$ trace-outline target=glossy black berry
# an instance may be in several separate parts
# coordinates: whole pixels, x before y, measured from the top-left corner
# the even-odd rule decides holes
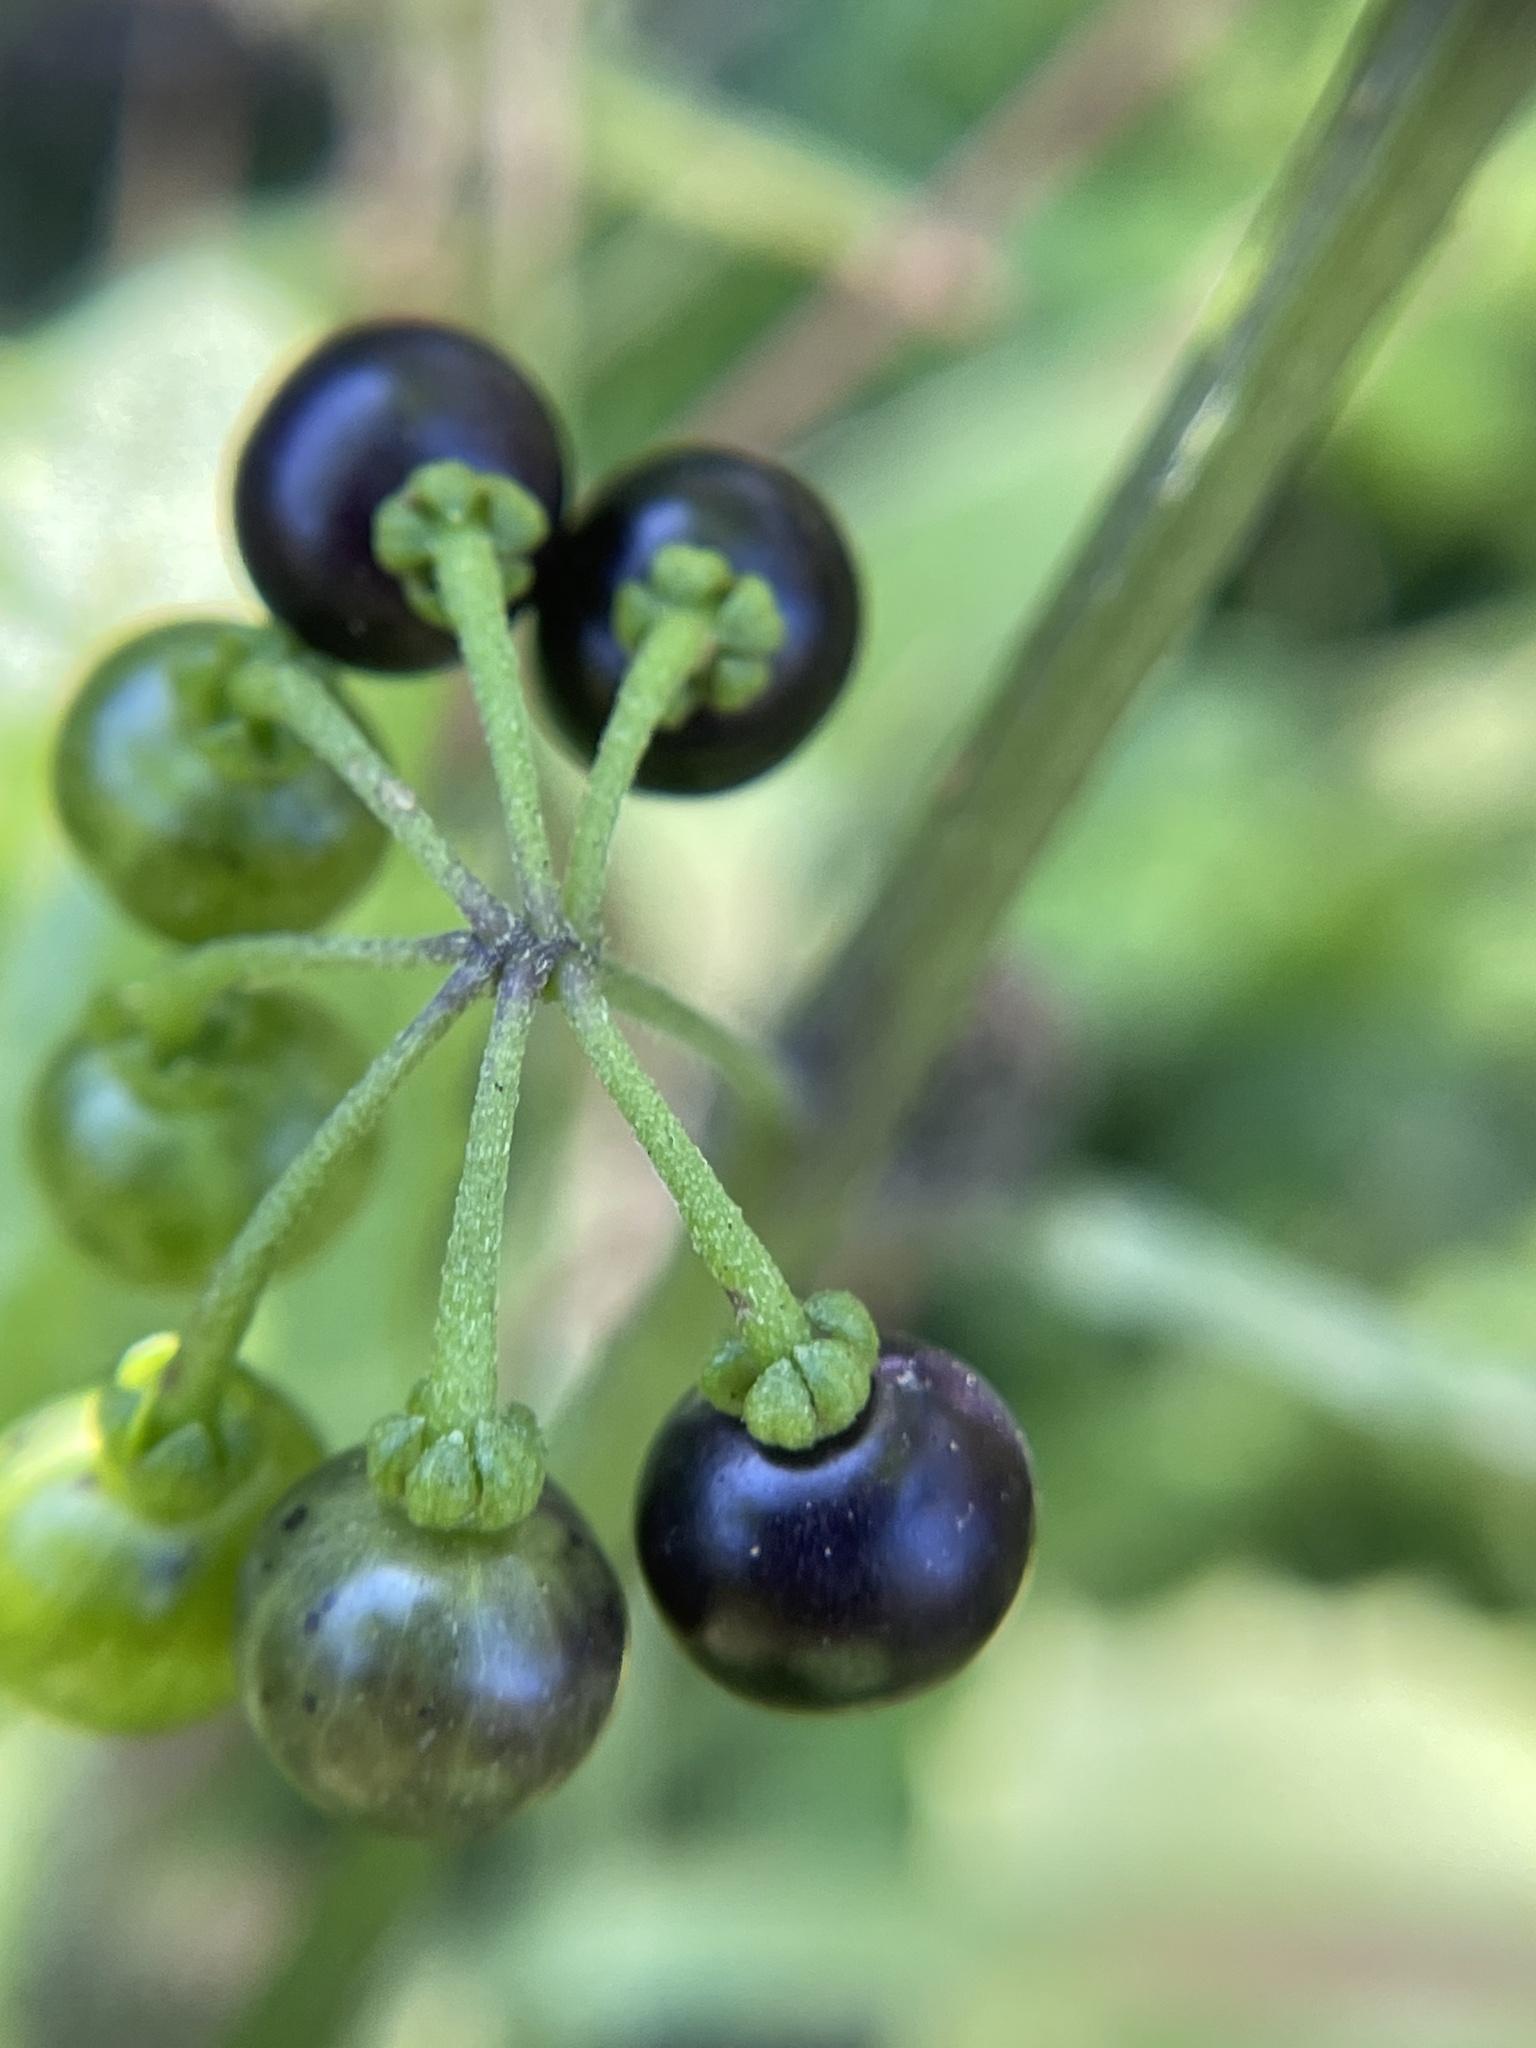
[[[830,708],[852,666],[859,633],[859,588],[848,548],[819,498],[795,476],[775,464],[720,449],[698,448],[666,452],[617,477],[586,507],[578,523],[556,537],[541,559],[537,595],[542,682],[555,721],[580,753],[591,758],[629,658],[613,629],[614,600],[622,583],[643,580],[656,549],[675,542],[716,551],[740,574],[758,574],[770,585],[786,630],[765,690],[743,709],[728,712],[700,708],[675,729],[658,732],[639,769],[639,787],[678,794],[704,794],[736,787],[778,765],[805,739]]]
[[[946,1353],[899,1341],[883,1348],[869,1404],[851,1429],[804,1454],[765,1448],[737,1421],[690,1392],[666,1420],[648,1456],[637,1499],[637,1538],[641,1566],[657,1606],[690,1656],[716,1681],[747,1699],[779,1708],[826,1709],[894,1701],[946,1678],[967,1662],[992,1635],[1019,1589],[1032,1547],[1035,1506],[1026,1444],[1009,1410],[980,1376]]]
[[[188,1036],[167,1047],[119,997],[107,995],[93,1003],[81,1028],[58,1048],[41,1076],[30,1108],[30,1148],[35,1171],[63,1228],[76,1244],[126,1278],[148,1285],[189,1288],[200,1283],[264,1194],[361,1074],[366,1060],[349,1032],[316,1004],[289,993],[228,991],[211,1002]],[[371,1177],[377,1147],[365,1143],[337,1166],[309,1218],[293,1257],[318,1250],[352,1213]]]
[[[532,1516],[496,1534],[424,1531],[374,1491],[360,1446],[329,1460],[275,1505],[242,1571],[237,1654],[245,1712],[278,1766],[322,1810],[387,1831],[450,1839],[482,1833],[564,1779],[585,1757],[606,1723],[619,1684],[628,1634],[624,1600],[611,1567],[573,1503],[548,1480]]]
[[[390,673],[439,668],[457,658],[453,637],[415,614],[397,581],[377,565],[372,552],[372,522],[377,509],[421,464],[452,459],[513,480],[539,500],[554,524],[563,501],[563,462],[558,430],[543,398],[511,362],[470,334],[434,323],[394,319],[354,326],[331,337],[290,373],[262,411],[241,454],[235,482],[235,521],[239,546],[252,581],[272,611],[311,647],[357,667]]]
[[[371,878],[387,846],[387,834],[339,778],[291,735],[267,722],[240,717],[229,696],[230,681],[247,660],[280,652],[270,632],[218,619],[184,619],[140,633],[115,648],[91,670],[64,719],[55,756],[55,800],[64,825],[84,861],[125,910],[156,931],[186,944],[243,933],[310,929],[337,911]]]

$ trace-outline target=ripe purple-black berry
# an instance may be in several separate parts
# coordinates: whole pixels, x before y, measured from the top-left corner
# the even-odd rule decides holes
[[[591,758],[630,656],[614,631],[613,608],[621,584],[643,580],[658,548],[678,543],[717,552],[738,575],[760,575],[771,588],[785,629],[767,687],[750,704],[730,712],[701,707],[676,728],[655,734],[636,778],[640,788],[678,794],[706,794],[739,786],[779,764],[808,736],[834,702],[852,666],[859,636],[859,583],[846,544],[819,497],[789,471],[760,459],[715,448],[685,448],[654,456],[610,482],[542,555],[536,594],[543,687],[555,721],[579,752]]]
[[[398,581],[374,560],[372,522],[379,506],[423,464],[452,459],[514,481],[540,502],[553,525],[560,516],[564,486],[560,437],[548,405],[520,370],[486,343],[458,329],[424,321],[392,320],[357,325],[332,336],[295,368],[266,405],[241,454],[235,482],[235,525],[246,568],[265,602],[302,640],[322,653],[363,669],[409,673],[442,667],[457,658],[451,634],[417,616]]]
[[[980,1376],[943,1351],[890,1342],[882,1350],[869,1402],[850,1429],[807,1452],[786,1452],[758,1444],[743,1424],[692,1392],[673,1410],[652,1446],[639,1486],[636,1526],[640,1562],[655,1602],[687,1653],[712,1678],[743,1697],[773,1707],[827,1709],[893,1701],[935,1684],[963,1666],[992,1635],[1019,1589],[1033,1544],[1034,1500],[1027,1446],[1009,1410]]]

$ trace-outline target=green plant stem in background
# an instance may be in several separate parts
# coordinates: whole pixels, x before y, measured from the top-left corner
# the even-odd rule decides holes
[[[795,1207],[820,1212],[884,1146],[897,1113],[956,1024],[998,924],[1142,679],[1185,629],[1244,541],[1272,489],[1324,423],[1350,359],[1439,232],[1480,157],[1536,76],[1536,9],[1521,0],[1404,0],[1373,9],[1318,122],[1309,130],[1219,295],[1216,314],[1151,435],[1034,629],[863,922],[794,1026],[828,1118],[814,1159],[797,1161]]]
[[[432,1355],[431,1384],[433,1415],[437,1427],[470,1429],[477,1420],[495,1415],[498,1408],[498,1310],[501,1257],[511,1146],[525,1049],[538,998],[534,977],[511,969],[502,981],[478,1079],[462,1171],[444,1263]]]
[[[508,622],[502,570],[490,537],[477,527],[449,531],[436,540],[433,550],[437,594],[457,636],[485,732],[508,827],[516,870],[528,916],[542,936],[551,936],[559,925],[559,898],[544,820],[517,649]]]
[[[602,990],[613,1006],[637,1021],[678,1041],[710,1063],[747,1107],[776,1122],[787,1123],[797,1115],[796,1098],[787,1073],[769,1050],[748,1044],[724,1026],[697,1011],[668,990],[606,959],[601,964]]]
[[[734,1305],[741,1335],[759,1364],[766,1366],[787,1355],[813,1335],[806,1316],[780,1270],[637,1059],[613,1020],[593,973],[584,962],[570,958],[559,969],[560,996],[584,1051],[603,1085],[629,1123],[681,1213],[692,1247]]]
[[[1091,1325],[1194,1345],[1263,1376],[1362,1429],[1454,1445],[1482,1464],[1528,1478],[1536,1472],[1536,1376],[1529,1363],[1450,1353],[1420,1333],[1409,1319],[1362,1288],[1259,1245],[1242,1230],[1155,1189],[1103,1183],[1075,1186],[1047,1197],[1017,1217],[979,1226],[980,1248],[1014,1265],[1052,1303]]]
[[[175,1389],[161,1403],[162,1427],[206,1413],[286,1245],[336,1164],[368,1135],[399,1086],[463,1013],[491,984],[494,965],[486,955],[461,965],[420,1013],[375,1060],[320,1127],[311,1142],[266,1193],[227,1252],[216,1265],[184,1328],[180,1372]]]
[[[593,939],[599,926],[611,846],[623,799],[630,789],[655,732],[673,710],[683,689],[711,651],[713,636],[709,620],[696,611],[670,608],[646,631],[624,675],[602,733],[581,802],[572,841],[563,892],[564,910],[579,934]]]
[[[449,1859],[436,1845],[336,1830],[299,1941],[255,2003],[221,2039],[217,2048],[336,2048],[358,2008],[384,1931],[451,1871]]]
[[[258,986],[289,979],[317,969],[407,970],[449,965],[466,957],[478,943],[469,932],[455,932],[418,938],[327,936],[279,933],[218,939],[158,963],[151,974],[123,987],[122,996],[164,1048],[198,1029],[206,1003],[227,988]]]
[[[410,786],[398,777],[324,685],[297,664],[250,662],[239,672],[232,687],[237,703],[246,714],[273,719],[290,729],[339,775],[385,828],[405,847],[425,873],[456,905],[479,936],[500,940],[508,934],[508,910],[458,859]]]
[[[1434,242],[1481,159],[1536,78],[1536,9],[1526,0],[1397,0],[1371,9],[1315,119],[1296,146],[1161,416],[1002,679],[970,742],[947,771],[868,914],[794,1018],[788,1037],[815,1091],[815,1125],[790,1133],[745,1119],[727,1173],[759,1228],[798,1279],[819,1264],[853,1193],[878,1163],[915,1088],[959,1022],[996,932],[1033,862],[1143,678],[1192,622],[1278,484],[1326,421],[1352,359]],[[691,1275],[676,1266],[589,1382],[556,1450],[562,1465],[611,1538],[623,1527],[609,1503],[627,1499],[637,1448],[713,1336],[712,1308]]]

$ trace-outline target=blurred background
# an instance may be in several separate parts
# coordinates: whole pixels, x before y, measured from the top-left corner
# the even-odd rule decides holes
[[[885,1320],[956,1348],[1007,1392],[1035,1445],[1045,1507],[1033,1588],[980,1662],[937,1696],[880,1715],[818,1725],[733,1705],[674,1655],[637,1597],[633,1667],[616,1722],[589,1768],[498,1839],[439,1866],[343,1837],[290,1798],[232,1718],[175,1740],[110,1744],[0,1713],[0,2048],[198,2048],[221,2040],[296,1952],[302,1981],[241,2048],[1139,2048],[1512,2048],[1536,2038],[1536,156],[1536,152],[1536,121],[1508,135],[1325,442],[1291,479],[1197,634],[1150,684],[1010,922],[975,1010],[827,1277],[860,1286]],[[179,1305],[102,1278],[56,1236],[23,1172],[18,1123],[39,1058],[99,983],[153,957],[70,861],[46,799],[49,738],[82,658],[133,616],[187,603],[250,604],[226,537],[228,454],[254,396],[298,347],[360,311],[421,309],[474,322],[528,359],[563,405],[585,481],[657,438],[698,434],[788,453],[834,501],[866,566],[871,626],[856,687],[792,766],[715,807],[645,801],[623,825],[613,934],[620,955],[760,1034],[857,916],[892,839],[982,700],[989,674],[1115,472],[1354,21],[1356,0],[137,0],[0,0],[0,1420],[90,1379]],[[557,1415],[675,1241],[666,1200],[552,1025],[535,1038],[507,1239],[506,1386]],[[469,1028],[397,1104],[380,1184],[343,1244],[270,1298],[249,1354],[349,1442],[420,1373],[476,1048]],[[489,782],[463,692],[452,682],[364,685],[368,710],[471,856],[500,873]],[[426,930],[442,911],[399,861],[352,922],[358,930]],[[422,992],[338,986],[332,999],[373,1045]],[[709,1082],[683,1054],[646,1044],[675,1101],[702,1121]],[[548,749],[550,803],[568,821],[575,771]],[[333,2033],[294,2016],[335,1994]]]

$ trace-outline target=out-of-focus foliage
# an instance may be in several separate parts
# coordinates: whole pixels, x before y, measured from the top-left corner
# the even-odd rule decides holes
[[[680,1663],[644,1616],[620,1716],[592,1766],[544,1808],[454,1867],[436,1911],[401,1924],[346,2038],[359,2048],[1514,2048],[1532,2037],[1529,1927],[1536,1906],[1536,1480],[1273,1369],[1202,1315],[1180,1328],[1171,1290],[1109,1318],[1022,1253],[1031,1206],[1088,1176],[1131,1199],[1169,1203],[1241,1270],[1277,1254],[1296,1282],[1276,1293],[1266,1358],[1300,1347],[1309,1274],[1369,1289],[1387,1322],[1471,1373],[1482,1361],[1536,1380],[1536,125],[1505,144],[1316,461],[1284,493],[1198,640],[1167,664],[1059,837],[1001,945],[988,1085],[1040,1098],[972,1187],[951,1143],[941,1180],[931,1133],[978,1120],[962,1060],[829,1276],[962,1352],[998,1381],[1035,1440],[1046,1510],[1038,1585],[972,1672],[940,1695],[891,1713],[829,1724],[779,1720],[730,1704]],[[1072,62],[1073,37],[1104,21],[1085,0],[647,0],[582,27],[574,8],[500,4],[240,8],[246,33],[302,33],[322,53],[343,132],[332,183],[280,200],[236,201],[228,184],[167,209],[158,234],[107,236],[66,309],[0,341],[0,1421],[99,1372],[178,1306],[95,1273],[53,1233],[19,1165],[18,1120],[31,1073],[98,981],[140,966],[154,949],[128,931],[68,858],[47,805],[48,738],[73,669],[118,622],[168,605],[245,603],[223,535],[227,447],[253,390],[299,342],[365,307],[426,304],[494,327],[528,351],[569,406],[588,476],[706,404],[728,420],[734,379],[884,223],[927,221],[916,254],[975,254],[926,215],[903,211],[984,118]],[[961,732],[1026,607],[1048,585],[1189,330],[1213,276],[1323,78],[1356,11],[1346,0],[1157,0],[1168,29],[1209,18],[1185,66],[1047,176],[1032,167],[985,236],[988,287],[956,293],[962,316],[915,321],[794,451],[843,514],[866,562],[868,649],[856,690],[805,756],[719,808],[646,804],[623,827],[615,937],[626,956],[723,1013],[761,1024],[854,916],[908,806]],[[345,1965],[345,1901],[395,1879],[299,1810],[232,1728],[138,1749],[99,1745],[14,1717],[0,1727],[0,2048],[191,2048],[216,2036],[299,1937],[318,1903]],[[477,1034],[473,1023],[415,1080],[392,1118],[381,1181],[358,1223],[263,1309],[251,1355],[311,1408],[336,1442],[353,1439],[420,1371]],[[537,1035],[508,1248],[507,1387],[560,1399],[671,1237],[654,1188],[550,1028]],[[493,873],[484,766],[455,684],[366,686],[368,710],[448,823]],[[426,930],[448,920],[403,861],[351,920],[357,930]],[[405,1016],[412,990],[326,991],[371,1043]],[[693,1111],[702,1080],[659,1050],[659,1071]],[[569,805],[571,769],[551,751],[549,780]]]

